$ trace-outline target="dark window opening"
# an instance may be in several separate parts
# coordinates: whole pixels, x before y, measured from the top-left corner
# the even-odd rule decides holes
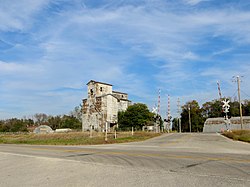
[[[92,96],[93,94],[93,89],[90,89],[90,92]]]
[[[101,86],[100,89],[101,93],[103,90],[103,88]]]

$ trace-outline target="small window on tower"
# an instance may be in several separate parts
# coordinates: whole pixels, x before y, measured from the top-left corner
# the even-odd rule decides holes
[[[122,99],[124,97],[122,94]]]
[[[101,88],[100,86],[100,92],[104,91],[103,90],[102,86]]]
[[[93,94],[93,89],[90,89],[90,92],[92,96]]]

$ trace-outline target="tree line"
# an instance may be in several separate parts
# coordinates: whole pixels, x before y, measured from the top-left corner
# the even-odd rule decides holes
[[[62,115],[52,116],[41,113],[34,114],[32,118],[28,119],[19,119],[15,118],[4,120],[0,120],[0,132],[26,132],[35,127],[41,125],[46,125],[50,126],[53,130],[61,128],[81,129],[82,126],[81,121],[81,106],[77,106],[69,115]],[[191,124],[191,128],[192,132],[202,132],[204,123],[207,118],[222,117],[225,115],[222,110],[222,104],[221,100],[213,100],[205,103],[200,107],[196,100],[192,100],[183,105],[180,117],[181,123],[182,132],[189,132],[189,113],[190,111]],[[153,113],[148,109],[147,105],[140,103],[135,103],[127,108],[127,110],[118,112],[118,125],[121,130],[127,130],[132,128],[133,126],[135,130],[141,130],[143,126],[147,126],[154,125],[157,121],[162,127],[163,123],[163,118],[160,116]],[[239,116],[239,101],[230,101],[230,109],[228,115],[230,117]],[[250,100],[245,100],[242,104],[242,110],[243,116],[250,116]],[[172,130],[179,131],[178,120],[179,119],[175,118],[172,121]]]
[[[225,115],[222,109],[222,100],[215,100],[209,101],[205,103],[200,107],[198,102],[196,100],[192,100],[183,105],[180,117],[181,122],[181,126],[182,132],[190,132],[189,121],[189,113],[190,111],[191,127],[191,132],[202,132],[203,130],[204,123],[207,118],[224,117]],[[163,119],[161,116],[157,116],[153,113],[149,111],[148,107],[144,104],[140,103],[136,103],[136,104],[129,106],[126,111],[122,111],[118,113],[118,124],[120,129],[131,129],[132,126],[135,129],[139,129],[141,130],[143,126],[147,126],[152,125],[158,120],[160,123],[161,128],[163,124]],[[230,109],[228,115],[230,119],[230,117],[239,116],[239,102],[234,100],[230,102]],[[250,116],[250,100],[245,100],[242,104],[242,110],[243,116]],[[178,118],[174,118],[172,121],[172,130],[179,131]]]
[[[82,126],[81,121],[81,108],[82,107],[78,106],[74,108],[75,109],[68,114],[70,115],[59,115],[53,116],[42,113],[37,113],[35,114],[30,118],[27,119],[25,116],[24,119],[13,118],[4,120],[0,120],[0,132],[26,132],[30,131],[36,127],[42,125],[46,125],[50,126],[53,130],[60,128],[62,128],[81,129]]]
[[[183,105],[182,108],[181,116],[180,116],[182,132],[188,132],[190,131],[189,126],[189,110],[190,108],[191,128],[192,132],[202,132],[205,120],[208,118],[222,117],[226,116],[222,109],[222,104],[221,100],[215,100],[204,103],[201,108],[196,100],[192,100]],[[228,115],[229,118],[232,117],[240,116],[239,107],[239,102],[234,100],[233,102],[230,98],[228,99],[232,101],[229,103],[230,107]],[[242,112],[243,116],[250,116],[250,100],[246,100],[242,102]],[[173,124],[172,129],[178,131],[179,129],[178,123],[178,119],[174,117],[172,124]]]

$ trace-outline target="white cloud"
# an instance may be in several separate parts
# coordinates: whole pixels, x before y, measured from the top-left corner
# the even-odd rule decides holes
[[[228,48],[227,48],[213,52],[212,55],[215,55],[213,56],[218,55],[223,55],[223,54],[231,52],[234,48],[232,47]]]
[[[13,0],[11,1],[4,1],[6,2],[1,1],[0,12],[0,31],[17,30],[22,30],[31,24],[31,23],[35,19],[31,17],[38,12],[43,7],[48,3],[48,0]]]
[[[198,55],[194,54],[194,53],[189,51],[189,52],[184,53],[183,55],[183,59],[186,60],[197,60],[199,58]]]
[[[154,104],[155,99],[153,95],[160,86],[167,92],[181,96],[189,92],[185,99],[189,99],[190,94],[195,97],[211,91],[211,83],[204,78],[219,78],[224,80],[229,78],[223,76],[224,71],[219,60],[213,61],[216,57],[230,53],[232,47],[225,46],[209,51],[212,46],[202,47],[208,43],[210,39],[222,37],[232,43],[234,50],[243,45],[249,45],[250,41],[250,18],[250,13],[232,9],[211,10],[177,13],[169,8],[165,10],[153,8],[149,9],[145,3],[138,6],[121,6],[114,8],[89,8],[88,4],[84,3],[84,9],[69,10],[58,14],[43,14],[47,19],[35,18],[37,14],[49,1],[29,1],[27,9],[23,8],[27,6],[26,1],[18,1],[17,4],[12,5],[4,11],[0,11],[0,31],[8,31],[23,29],[32,33],[32,44],[24,44],[23,48],[27,49],[37,47],[41,54],[39,58],[25,59],[18,59],[10,62],[0,61],[0,73],[6,87],[5,91],[12,95],[12,98],[16,97],[16,93],[23,94],[16,98],[23,101],[19,104],[29,106],[29,111],[38,111],[40,105],[53,105],[47,112],[67,112],[81,101],[82,97],[86,96],[85,85],[90,79],[107,82],[114,84],[118,90],[126,92],[135,97],[138,101],[142,100],[150,105]],[[234,74],[241,71],[247,72],[250,68],[246,65],[245,69],[238,68],[231,59],[228,63],[229,74]],[[149,66],[153,71],[142,72],[135,68],[138,62],[142,66]],[[82,89],[82,92],[65,91],[60,93],[54,90],[65,88]],[[196,5],[202,1],[196,0],[188,0],[189,5]],[[9,101],[19,103],[14,99],[8,97]],[[33,27],[34,22],[41,27]],[[138,58],[142,58],[144,62],[139,62]],[[201,48],[205,51],[200,54]],[[40,110],[45,111],[47,106]]]
[[[184,0],[184,2],[190,5],[196,5],[202,2],[209,1],[211,0]]]
[[[33,64],[24,64],[20,62],[21,63],[10,62],[6,62],[0,61],[0,71],[1,75],[6,74],[11,74],[13,75],[18,73],[22,74],[26,74],[31,73],[35,71],[36,71],[36,74],[38,70],[39,71],[41,70]]]

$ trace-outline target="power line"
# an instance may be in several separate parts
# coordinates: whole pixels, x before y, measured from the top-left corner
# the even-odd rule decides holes
[[[241,89],[242,94],[243,93],[248,97],[250,97],[248,94]]]
[[[238,90],[236,90],[232,96],[231,97],[231,98],[235,97]]]

